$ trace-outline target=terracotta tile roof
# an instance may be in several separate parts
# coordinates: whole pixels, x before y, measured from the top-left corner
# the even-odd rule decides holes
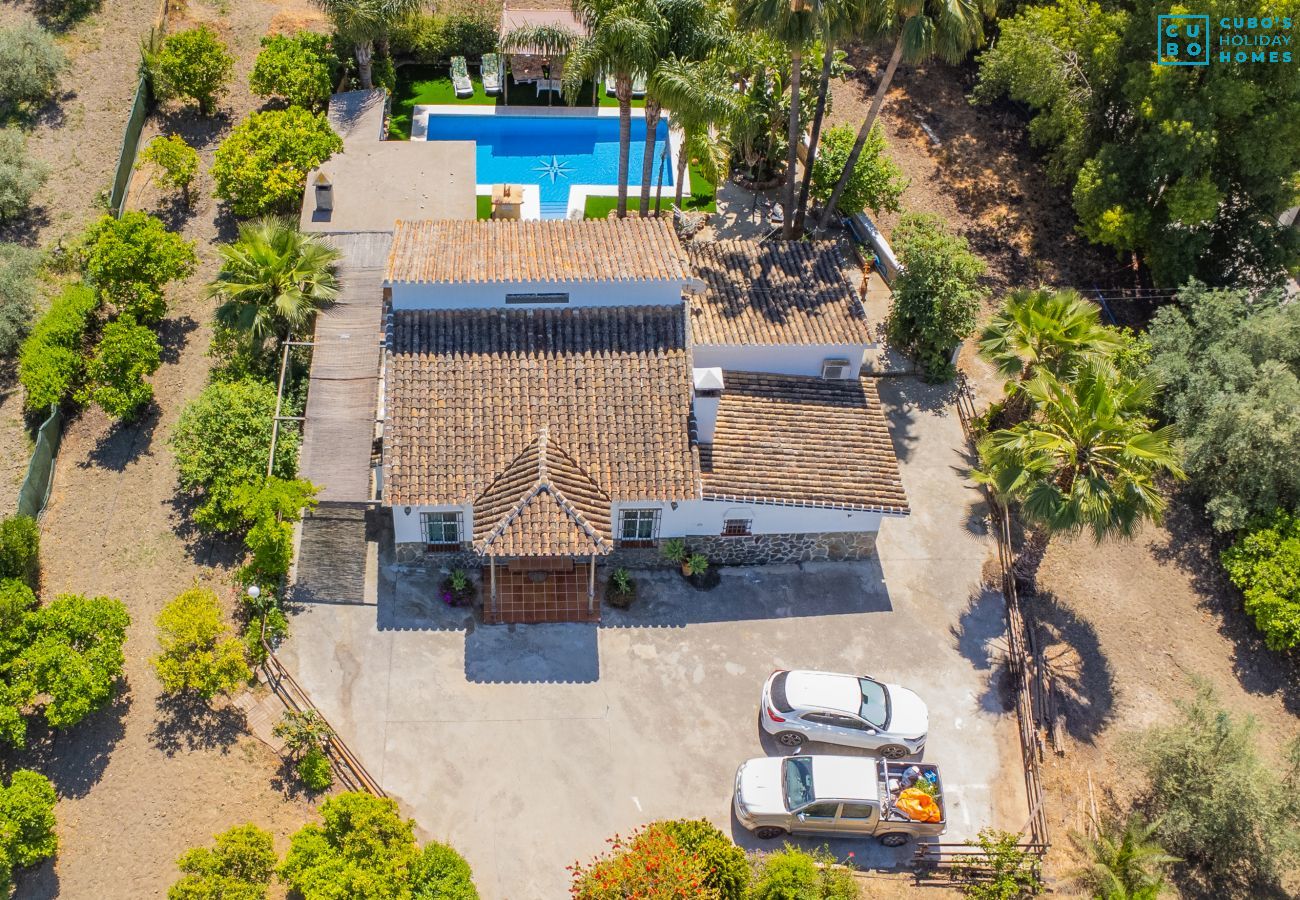
[[[870,342],[865,311],[843,269],[844,262],[833,241],[810,242],[730,240],[690,245],[689,252],[694,274],[706,283],[706,291],[690,298],[692,338],[695,343],[720,345],[865,344]]]
[[[541,432],[474,502],[474,548],[481,553],[491,551],[504,556],[522,556],[607,554],[613,549],[610,514],[611,500],[572,457],[549,440],[548,430],[544,425]]]
[[[561,448],[596,489],[611,497],[668,500],[698,497],[699,467],[689,439],[692,380],[681,308],[645,306],[548,310],[396,311],[387,365],[384,465],[385,502],[389,504],[461,504],[484,496],[546,428],[549,447]],[[563,466],[547,466],[553,483],[597,531],[608,525],[594,518],[574,475]],[[524,487],[517,481],[500,484],[502,496],[521,499]]]
[[[521,281],[560,282],[686,280],[687,258],[668,218],[519,221],[481,220],[397,221],[386,275],[388,283],[499,283]]]
[[[814,377],[771,375],[726,371],[713,444],[700,450],[704,498],[811,505],[905,513],[908,507],[901,481],[897,459],[875,385],[872,381],[827,381]]]

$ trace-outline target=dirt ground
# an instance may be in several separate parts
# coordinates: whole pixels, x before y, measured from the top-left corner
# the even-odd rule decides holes
[[[233,220],[211,200],[210,164],[216,144],[258,103],[247,92],[247,79],[259,40],[277,16],[305,17],[302,5],[243,0],[192,3],[173,20],[175,29],[190,21],[206,21],[222,35],[238,59],[235,80],[217,115],[205,120],[189,109],[164,109],[152,119],[147,134],[177,131],[200,150],[203,170],[192,209],[162,197],[146,183],[133,190],[131,206],[155,212],[196,243],[201,262],[198,274],[170,292],[170,314],[161,329],[165,363],[153,379],[157,404],[139,425],[117,428],[96,409],[88,410],[70,425],[60,453],[55,488],[43,522],[44,594],[73,591],[121,597],[131,613],[124,688],[117,703],[56,740],[40,740],[14,763],[35,765],[50,775],[58,788],[60,848],[57,860],[22,875],[17,895],[26,898],[66,897],[129,898],[162,897],[175,877],[177,855],[233,825],[251,821],[274,832],[284,849],[287,835],[314,815],[311,803],[285,792],[278,757],[247,733],[242,712],[226,708],[204,715],[172,707],[162,698],[147,658],[156,651],[153,620],[163,604],[197,580],[229,596],[232,548],[196,539],[176,501],[176,472],[167,443],[183,405],[203,389],[211,363],[207,354],[212,306],[201,290],[216,270],[215,243],[233,236]],[[111,37],[130,66],[115,75],[106,59],[96,78],[122,89],[121,98],[104,86],[103,103],[116,96],[116,121],[97,142],[113,149],[95,161],[111,173],[131,93],[124,86],[138,59],[137,43],[156,6],[150,2],[112,2],[87,29],[106,45]],[[49,201],[78,211],[45,226],[52,234],[59,223],[73,230],[95,213],[96,169],[78,169],[72,160]]]
[[[1175,701],[1192,698],[1194,676],[1210,681],[1226,709],[1258,720],[1262,752],[1280,761],[1281,748],[1300,733],[1300,659],[1269,651],[1240,605],[1239,593],[1225,580],[1216,560],[1220,547],[1192,499],[1178,493],[1163,526],[1147,525],[1133,542],[1111,542],[1097,548],[1089,539],[1052,541],[1038,574],[1039,595],[1027,603],[1040,623],[1038,632],[1063,694],[1069,740],[1066,757],[1049,759],[1046,770],[1054,837],[1063,850],[1067,830],[1083,828],[1090,802],[1087,787],[1090,773],[1100,809],[1132,797],[1126,773],[1131,761],[1130,739],[1139,729],[1173,717]],[[1300,873],[1294,873],[1287,896],[1300,896]]]

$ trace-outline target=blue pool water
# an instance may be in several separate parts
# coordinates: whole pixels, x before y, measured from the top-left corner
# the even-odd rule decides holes
[[[573,184],[617,186],[619,141],[617,117],[601,117],[429,114],[427,140],[475,140],[478,184],[538,184],[543,208],[567,202],[570,188]],[[629,187],[639,187],[647,126],[637,109],[632,120],[629,171]],[[658,178],[659,157],[667,136],[667,123],[661,120],[658,125],[653,184]],[[663,184],[666,192],[673,184],[674,165],[671,157],[664,167]]]

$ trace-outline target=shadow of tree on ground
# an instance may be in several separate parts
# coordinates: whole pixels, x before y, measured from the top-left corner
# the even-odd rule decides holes
[[[1103,650],[1095,627],[1050,591],[1022,597],[1022,607],[1057,693],[1060,710],[1064,713],[1066,731],[1074,740],[1090,743],[1110,724],[1115,715],[1116,683],[1113,669]]]
[[[1277,695],[1290,713],[1300,716],[1300,654],[1272,651],[1266,646],[1263,636],[1245,610],[1241,592],[1228,578],[1220,561],[1220,553],[1230,545],[1230,536],[1216,534],[1211,528],[1200,503],[1189,488],[1181,487],[1170,494],[1164,525],[1164,541],[1151,547],[1153,556],[1163,563],[1174,565],[1189,575],[1200,606],[1215,617],[1217,630],[1233,644],[1232,660],[1234,672],[1242,688],[1253,695]]]
[[[158,717],[149,737],[154,746],[168,756],[184,751],[218,749],[225,752],[248,731],[245,713],[221,697],[210,702],[189,696],[162,695],[157,700]]]

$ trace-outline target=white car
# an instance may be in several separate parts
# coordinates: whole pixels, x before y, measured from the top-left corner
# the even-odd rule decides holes
[[[895,806],[895,787],[912,765],[859,756],[801,755],[786,757],[767,757],[748,760],[737,771],[733,806],[738,822],[761,839],[771,839],[791,834],[808,834],[834,836],[874,836],[887,846],[900,846],[913,837],[934,837],[943,834],[947,826],[942,784],[937,768],[929,765],[915,766],[933,782],[937,818],[919,822]]]
[[[886,758],[897,759],[922,752],[928,735],[928,708],[917,694],[899,685],[882,683],[868,677],[806,670],[778,670],[769,677],[763,688],[760,717],[762,727],[784,747],[796,747],[810,740],[877,751]]]

